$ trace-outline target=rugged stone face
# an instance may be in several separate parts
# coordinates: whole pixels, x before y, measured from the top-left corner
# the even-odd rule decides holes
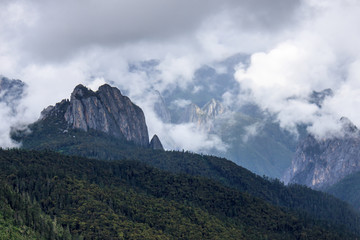
[[[164,101],[164,100],[161,95],[158,91],[155,91],[155,97],[156,97],[154,105],[154,109],[156,113],[164,123],[170,123],[171,121],[171,116],[169,111]]]
[[[151,140],[149,146],[151,149],[158,150],[164,150],[164,149],[160,140],[156,134],[155,134]]]
[[[339,181],[353,172],[360,171],[360,133],[356,126],[350,122],[347,118],[342,118],[340,121],[342,125],[343,136],[339,137],[323,139],[316,139],[314,136],[310,135],[303,141],[298,146],[290,168],[285,175],[283,179],[285,183],[296,183],[305,185],[317,189],[325,188]]]
[[[208,128],[208,131],[210,131],[212,127],[211,122],[213,120],[218,116],[222,114],[226,111],[225,107],[219,102],[214,99],[211,100],[211,101],[206,104],[201,108],[197,106],[198,105],[192,103],[186,108],[184,113],[180,121],[180,122],[184,122],[195,123],[199,128],[206,127]]]
[[[140,146],[148,147],[149,141],[148,132],[143,111],[136,105],[132,103],[128,97],[122,95],[118,89],[105,84],[98,89],[95,93],[82,85],[78,85],[74,90],[69,101],[64,100],[60,105],[58,104],[54,107],[49,107],[42,112],[42,119],[43,119],[57,111],[56,109],[64,105],[66,109],[64,117],[70,128],[86,130],[87,131],[91,129],[103,132],[118,138],[124,138],[128,141],[131,141]]]
[[[218,101],[217,101],[214,99],[212,99],[212,100],[203,106],[202,110],[206,115],[208,118],[213,119],[219,115],[223,114],[226,110],[224,106]]]

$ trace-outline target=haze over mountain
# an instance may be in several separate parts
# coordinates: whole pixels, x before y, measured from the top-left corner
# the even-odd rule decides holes
[[[310,135],[299,144],[297,148],[290,167],[284,177],[285,183],[295,183],[305,185],[317,189],[325,189],[338,182],[347,176],[355,172],[360,171],[360,134],[358,128],[348,119],[344,117],[339,120],[339,121],[342,126],[342,134],[335,137],[323,138],[320,139]]]
[[[31,1],[1,1],[0,73],[11,79],[22,79],[28,86],[26,98],[21,102],[24,113],[16,119],[29,123],[37,119],[41,109],[67,96],[77,84],[81,83],[94,89],[106,82],[118,87],[142,108],[147,117],[150,136],[156,132],[167,149],[188,149],[194,151],[206,151],[215,147],[224,150],[226,146],[217,135],[197,132],[196,144],[186,144],[195,131],[191,126],[168,124],[157,117],[154,106],[153,92],[158,90],[165,99],[178,90],[186,90],[188,86],[194,86],[191,93],[200,97],[192,103],[202,106],[212,98],[224,102],[226,106],[237,106],[250,101],[255,102],[259,109],[273,115],[273,120],[289,131],[296,132],[296,125],[307,124],[311,132],[318,135],[331,134],[338,129],[336,122],[342,116],[348,116],[356,125],[360,123],[359,112],[354,110],[359,105],[358,68],[359,57],[357,43],[360,34],[354,23],[358,20],[359,3],[355,1],[276,0],[270,4],[266,1],[211,1],[192,3],[171,1],[166,4],[156,0],[150,4],[145,0],[130,4],[109,2],[74,3],[70,1],[53,2]],[[318,92],[330,88],[334,95],[324,100],[322,109],[309,101],[309,95],[314,91]],[[8,141],[4,141],[3,147],[11,145]],[[10,129],[4,127],[4,137]],[[225,90],[214,94],[219,88]],[[211,98],[202,100],[207,95]]]
[[[53,216],[66,213],[63,206],[69,206],[87,222],[91,217],[82,214],[100,205],[108,210],[106,217],[124,220],[103,222],[117,230],[111,231],[112,236],[124,234],[123,230],[136,225],[145,235],[182,234],[183,225],[174,231],[167,228],[176,224],[166,224],[154,227],[152,219],[159,219],[158,212],[171,208],[171,213],[189,223],[195,229],[221,229],[225,235],[235,225],[246,232],[260,231],[263,238],[276,238],[285,232],[289,238],[329,238],[324,232],[341,239],[358,234],[359,219],[356,210],[331,196],[291,183],[298,183],[330,192],[358,208],[358,141],[360,93],[360,32],[357,24],[360,20],[360,2],[353,0],[235,0],[163,1],[158,0],[112,1],[91,1],[3,0],[0,6],[0,148],[19,147],[36,151],[5,150],[0,160],[3,171],[0,180],[4,187],[0,215],[0,224],[6,223],[19,237],[19,225],[33,237],[60,234],[75,234],[88,228],[96,232],[91,225],[71,221],[64,214],[61,221],[70,225],[58,227]],[[113,168],[103,162],[87,159],[82,173],[69,174],[54,162],[65,163],[62,155],[53,155],[43,149],[50,149],[59,153],[105,160],[127,159],[131,162],[131,172],[121,172],[127,165]],[[72,191],[59,205],[52,206],[50,192],[59,197],[62,189],[50,184],[59,180],[66,189],[81,188],[81,194]],[[261,175],[280,178],[289,167],[285,180],[291,185],[285,186],[277,180],[268,180],[255,175],[229,161],[206,154],[225,157]],[[239,200],[248,193],[252,198],[245,213],[251,213],[250,222],[243,218],[244,208],[238,208]],[[141,202],[155,209],[156,198],[161,198],[161,206],[145,217]],[[194,224],[190,219],[212,219],[212,225]],[[125,190],[140,201],[121,201]],[[140,168],[134,159],[175,174],[147,167]],[[51,169],[42,168],[42,175],[36,178],[41,161]],[[212,186],[210,180],[194,180],[198,178],[210,178],[218,183]],[[26,165],[29,158],[32,169],[28,176]],[[91,186],[101,190],[100,196],[93,193]],[[72,170],[81,160],[66,165]],[[29,208],[36,209],[37,215],[27,213]],[[203,207],[220,202],[215,209]],[[235,231],[236,236],[246,236],[243,231]],[[49,226],[42,232],[35,226]],[[170,183],[163,179],[181,179]],[[150,176],[157,179],[142,181]],[[231,206],[235,195],[236,207]],[[10,153],[15,161],[8,161]]]
[[[174,231],[173,226],[180,226],[178,223],[152,223],[153,212],[139,211],[144,204],[140,204],[133,198],[122,198],[131,191],[146,194],[147,199],[155,197],[161,202],[156,209],[167,204],[169,200],[192,204],[213,212],[215,218],[220,213],[235,224],[232,231],[237,231],[243,227],[255,225],[252,231],[244,233],[245,238],[253,238],[253,233],[258,236],[265,234],[272,236],[279,234],[289,236],[307,235],[326,239],[332,236],[357,236],[359,228],[360,215],[348,205],[332,196],[297,185],[286,186],[278,180],[263,178],[225,159],[181,151],[164,151],[156,134],[149,144],[141,145],[141,134],[135,139],[129,138],[137,135],[130,134],[125,127],[131,123],[117,121],[118,126],[111,120],[143,118],[142,111],[127,98],[121,95],[118,89],[105,84],[94,92],[81,85],[76,86],[70,100],[64,100],[44,110],[41,118],[26,129],[14,130],[12,135],[15,140],[21,141],[23,150],[2,151],[1,161],[4,185],[15,186],[15,191],[36,196],[36,199],[49,198],[48,194],[59,195],[58,190],[76,187],[78,174],[83,179],[89,179],[93,186],[100,184],[95,193],[88,189],[80,192],[67,191],[63,192],[64,199],[56,200],[52,203],[41,201],[42,207],[35,212],[53,217],[51,205],[56,205],[57,218],[61,224],[59,233],[81,234],[89,237],[94,235],[131,234],[145,228],[161,229],[166,234],[194,234],[186,228],[178,227]],[[110,199],[103,197],[94,199],[93,193],[98,194],[107,188],[109,182],[113,191],[120,193]],[[132,222],[145,224],[134,228],[117,227],[117,216]],[[44,177],[44,181],[49,183],[48,175],[54,183],[45,193],[36,189],[47,189],[32,186],[41,186],[39,175]],[[143,133],[143,120],[138,124],[134,121],[130,132]],[[89,228],[89,216],[96,216],[101,213],[103,217],[94,226]],[[241,200],[243,195],[254,197],[250,205]],[[18,196],[11,189],[5,194],[9,198]],[[205,228],[202,232],[203,238],[213,238],[205,234],[212,231]],[[77,169],[81,171],[75,175],[64,169]],[[239,239],[238,235],[234,233],[224,239]],[[152,202],[145,201],[147,205],[146,209],[154,209]],[[267,205],[275,211],[267,217]],[[79,162],[75,156],[91,157]],[[190,226],[197,228],[203,226],[198,221]],[[55,155],[49,149],[69,156]],[[94,201],[103,208],[92,208]],[[103,213],[104,208],[115,214]],[[167,216],[161,209],[161,219]],[[125,183],[128,189],[118,188]],[[83,199],[83,201],[68,201],[70,199]],[[34,226],[27,221],[22,225]],[[13,211],[20,212],[16,204]],[[35,175],[37,180],[33,180],[30,173]],[[82,224],[78,224],[78,220],[81,215]],[[53,189],[61,183],[63,187]],[[172,181],[173,176],[180,181]],[[71,210],[63,206],[73,206]],[[282,216],[279,221],[278,210]],[[48,233],[52,229],[42,230]],[[259,228],[259,221],[264,227]],[[78,164],[86,164],[79,168]],[[66,227],[65,232],[60,229]],[[143,199],[139,196],[135,199]]]

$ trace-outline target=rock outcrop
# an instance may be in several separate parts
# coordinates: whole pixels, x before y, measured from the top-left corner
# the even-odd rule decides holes
[[[138,106],[131,102],[129,98],[121,94],[120,90],[119,90],[106,84],[99,88],[96,92],[88,89],[82,85],[78,85],[74,90],[69,101],[64,100],[59,104],[54,107],[49,107],[42,112],[42,119],[46,119],[46,117],[55,114],[61,108],[66,108],[65,111],[64,118],[67,123],[69,128],[78,129],[85,131],[94,130],[103,132],[120,139],[124,138],[128,141],[132,142],[139,146],[145,147],[149,147],[149,139],[148,132],[143,111]]]
[[[154,109],[155,112],[161,120],[165,123],[170,123],[171,121],[171,115],[168,108],[167,107],[164,100],[161,95],[160,92],[156,91],[155,90],[154,96],[155,94]]]
[[[312,188],[319,189],[325,188],[339,181],[353,172],[360,171],[360,133],[356,126],[347,118],[341,118],[340,122],[342,125],[342,136],[322,139],[316,139],[314,136],[310,135],[298,145],[297,149],[290,168],[286,173],[283,179],[285,183],[294,183],[306,185]]]
[[[160,140],[156,134],[155,134],[151,140],[149,146],[151,149],[158,150],[164,150],[164,149]]]
[[[186,107],[186,108],[183,115],[180,120],[181,123],[194,123],[196,124],[198,128],[202,128],[206,127],[209,132],[212,128],[211,120],[212,121],[218,116],[222,114],[226,111],[226,108],[218,101],[214,99],[213,99],[210,101],[201,108],[197,106],[198,105],[192,103]]]

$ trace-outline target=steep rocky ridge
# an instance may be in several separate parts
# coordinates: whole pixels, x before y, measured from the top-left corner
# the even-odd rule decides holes
[[[128,141],[140,146],[145,147],[149,147],[149,139],[148,132],[143,111],[138,106],[131,102],[129,98],[121,94],[120,90],[119,90],[106,84],[98,88],[96,92],[88,89],[81,84],[76,87],[71,95],[70,101],[64,100],[59,104],[54,107],[50,106],[43,111],[42,114],[41,121],[56,113],[61,109],[65,109],[64,118],[69,128],[76,129],[80,129],[84,131],[93,130],[103,132],[120,139],[124,138]]]
[[[156,98],[154,102],[154,110],[155,112],[161,120],[165,123],[170,123],[171,121],[171,115],[168,108],[167,107],[164,101],[160,93],[161,92],[155,91],[155,98]]]
[[[164,149],[160,140],[156,134],[155,134],[151,140],[149,145],[151,149],[158,150],[164,150]]]
[[[305,185],[317,189],[323,189],[338,182],[345,177],[350,174],[360,170],[360,133],[356,126],[350,122],[350,120],[346,118],[341,118],[340,122],[342,125],[342,134],[341,136],[318,139],[311,135],[310,135],[298,145],[291,166],[284,176],[284,183],[296,183]]]
[[[185,109],[184,113],[181,118],[180,121],[182,123],[194,123],[196,124],[198,128],[205,128],[209,131],[212,130],[213,125],[212,125],[211,121],[212,121],[218,116],[225,113],[226,109],[220,102],[214,99],[210,99],[212,100],[207,103],[201,108],[195,104],[193,103],[189,104]]]

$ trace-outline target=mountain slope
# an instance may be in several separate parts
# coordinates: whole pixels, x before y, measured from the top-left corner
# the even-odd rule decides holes
[[[360,210],[360,172],[356,172],[347,176],[338,182],[325,189],[325,191],[347,202],[353,206],[357,209]]]
[[[181,152],[175,152],[155,151],[147,149],[128,141],[103,132],[92,129],[87,130],[68,128],[68,124],[63,116],[68,108],[68,101],[64,100],[63,102],[56,105],[50,113],[46,113],[47,117],[43,118],[28,127],[30,131],[20,132],[13,133],[14,138],[22,142],[23,148],[30,149],[49,149],[71,155],[83,156],[100,159],[115,160],[120,160],[127,159],[140,161],[157,168],[175,173],[183,173],[195,176],[200,176],[212,179],[227,186],[252,195],[262,199],[271,204],[293,210],[302,215],[317,219],[329,221],[335,224],[345,224],[352,229],[356,229],[356,213],[344,203],[328,195],[305,188],[306,187],[294,186],[286,187],[278,181],[271,181],[264,179],[237,165],[232,162],[225,159]]]
[[[352,173],[360,170],[360,133],[356,126],[350,122],[347,118],[341,118],[340,122],[342,129],[341,135],[322,139],[318,139],[311,135],[310,135],[298,145],[292,164],[284,178],[285,182],[296,183],[306,185],[313,188],[319,189],[328,187],[336,183],[348,175]]]
[[[0,150],[0,180],[11,186],[22,194],[27,193],[31,198],[38,199],[43,210],[52,217],[56,216],[57,222],[69,228],[71,234],[81,234],[87,239],[231,239],[261,239],[265,238],[276,239],[291,239],[305,237],[309,239],[326,239],[355,238],[355,236],[343,228],[311,221],[306,218],[299,218],[296,214],[284,211],[268,204],[261,200],[206,179],[181,175],[176,175],[154,169],[133,161],[122,161],[110,162],[63,156],[49,152],[42,152],[14,150],[6,151]]]
[[[35,240],[40,239],[72,239],[69,231],[58,224],[42,211],[39,204],[35,200],[31,200],[29,195],[24,193],[19,193],[18,191],[14,191],[11,186],[10,186],[2,180],[0,180],[0,239],[7,239],[20,240],[31,239]]]
[[[357,213],[344,203],[327,194],[321,193],[302,186],[292,185],[287,187],[278,181],[265,179],[225,159],[209,156],[194,154],[186,152],[166,151],[156,151],[142,148],[122,142],[98,132],[93,132],[71,131],[65,134],[60,131],[56,132],[53,125],[46,125],[46,123],[40,127],[38,122],[31,135],[24,139],[23,146],[30,149],[52,149],[66,154],[87,156],[100,159],[127,159],[140,161],[144,163],[170,172],[204,177],[212,179],[229,187],[262,199],[271,204],[293,210],[302,216],[327,221],[339,225],[346,225],[351,229],[356,229],[360,226],[357,223]],[[46,129],[54,131],[49,133]]]
[[[221,138],[223,142],[227,144],[228,148],[226,152],[212,151],[210,153],[217,156],[222,156],[233,161],[239,165],[244,167],[260,175],[265,175],[274,178],[281,178],[291,162],[295,148],[296,139],[289,133],[281,129],[278,124],[273,123],[269,120],[252,117],[248,115],[239,113],[235,113],[229,116],[219,117],[214,124],[214,130]]]

